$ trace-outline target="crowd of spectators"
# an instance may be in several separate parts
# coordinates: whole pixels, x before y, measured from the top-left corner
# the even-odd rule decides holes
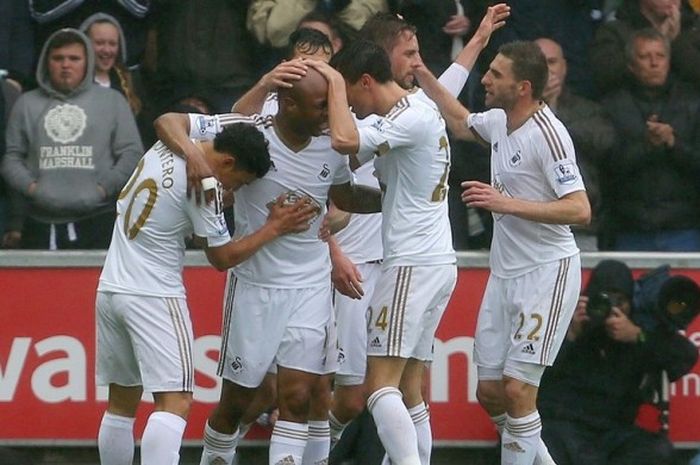
[[[0,232],[4,248],[103,248],[109,243],[111,205],[143,148],[155,142],[152,121],[165,111],[227,112],[241,95],[283,58],[290,34],[300,26],[315,28],[329,36],[336,50],[355,38],[364,21],[379,12],[397,13],[416,25],[423,61],[436,74],[442,73],[469,38],[491,1],[484,0],[246,0],[207,0],[194,3],[186,0],[8,0],[0,6],[1,139]],[[574,231],[582,250],[700,251],[700,223],[695,214],[700,203],[700,185],[694,181],[700,169],[700,3],[692,0],[519,0],[511,2],[512,14],[505,28],[497,32],[473,69],[460,99],[473,110],[484,109],[480,78],[499,45],[515,39],[536,40],[548,60],[551,75],[543,98],[570,130],[594,212],[592,226]],[[461,203],[459,183],[466,179],[489,180],[489,154],[483,146],[454,140],[449,202],[456,249],[488,249],[491,237],[491,216]],[[58,81],[71,65],[55,63],[57,78],[52,77],[51,40],[65,27],[73,35],[84,39],[85,69],[79,82],[64,89]],[[96,234],[108,236],[83,240]]]

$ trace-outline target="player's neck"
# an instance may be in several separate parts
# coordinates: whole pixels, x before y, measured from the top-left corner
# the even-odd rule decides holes
[[[545,104],[539,100],[533,101],[525,101],[519,102],[511,109],[506,112],[507,116],[507,132],[510,134],[522,126],[525,122],[531,118],[533,114],[543,108]]]
[[[377,110],[377,114],[383,116],[389,113],[399,101],[410,92],[404,89],[394,82],[392,81],[388,83],[380,85],[379,91],[375,94],[375,109]]]
[[[296,152],[302,149],[308,145],[312,136],[306,132],[302,131],[290,124],[289,119],[281,117],[279,114],[275,116],[273,121],[274,125],[274,129],[282,142],[289,148]]]

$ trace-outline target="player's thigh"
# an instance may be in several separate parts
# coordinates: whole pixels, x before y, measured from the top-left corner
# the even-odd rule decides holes
[[[234,277],[229,277],[230,284],[225,303],[222,331],[222,345],[218,368],[218,375],[232,382],[248,388],[255,388],[259,386],[273,362],[286,330],[292,308],[290,301],[296,296],[296,289],[280,289],[260,287],[242,282]]]
[[[359,385],[363,382],[366,368],[368,311],[371,299],[381,272],[381,264],[360,264],[358,267],[363,277],[363,286],[365,293],[361,299],[351,299],[336,292],[334,305],[336,318],[338,349],[338,368],[336,372],[336,385],[350,386]]]
[[[126,295],[119,295],[119,299],[123,301],[128,308],[125,318],[136,356],[139,361],[143,387],[146,392],[192,392],[194,388],[193,333],[187,303],[184,298],[134,296]]]
[[[580,259],[578,255],[539,266],[535,270],[515,280],[516,285],[512,292],[512,300],[515,304],[511,322],[512,327],[511,342],[508,358],[522,362],[548,366],[552,364],[565,336],[580,294],[581,276]]]
[[[331,298],[330,282],[328,285],[294,290],[294,294],[289,296],[288,301],[290,315],[275,358],[278,368],[282,367],[318,375],[329,374],[329,366],[335,366],[336,360],[329,360],[329,345],[335,345]]]
[[[128,329],[124,321],[124,307],[120,305],[120,299],[115,300],[116,294],[109,292],[98,292],[96,298],[97,346],[96,353],[96,380],[98,385],[108,385],[115,384],[126,387],[137,387],[142,383],[137,359],[134,353]]]
[[[452,265],[441,265],[437,266],[398,266],[384,269],[371,300],[368,330],[368,356],[379,357],[398,357],[402,358],[419,357],[429,359],[434,333],[454,287],[456,278],[456,267]],[[422,348],[426,354],[416,353]]]
[[[500,380],[510,344],[511,324],[511,318],[510,314],[512,305],[507,299],[509,280],[503,279],[491,274],[488,280],[477,318],[477,323],[475,333],[474,362],[479,367],[479,380]]]

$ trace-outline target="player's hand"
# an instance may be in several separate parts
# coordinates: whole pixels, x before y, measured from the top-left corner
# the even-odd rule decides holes
[[[301,198],[292,204],[286,203],[286,195],[282,194],[277,198],[275,202],[270,208],[270,212],[267,220],[274,225],[279,235],[302,232],[309,229],[311,220],[318,214],[317,208],[308,197]]]
[[[617,341],[627,343],[637,342],[641,329],[630,320],[626,314],[617,307],[613,306],[610,314],[605,321],[605,328],[609,337]]]
[[[195,145],[196,149],[184,154],[186,161],[187,185],[187,192],[188,198],[194,194],[197,205],[201,205],[202,194],[204,194],[205,202],[208,204],[214,201],[217,184],[213,172],[205,160],[204,153],[199,145]],[[206,179],[214,180],[213,187],[210,181],[203,181]]]
[[[261,80],[261,84],[269,93],[280,88],[291,88],[294,82],[299,80],[306,75],[308,67],[302,59],[292,59],[294,60],[284,61],[279,64],[269,72],[264,75]]]
[[[568,329],[567,338],[573,341],[581,334],[583,328],[589,319],[586,309],[589,300],[588,296],[580,295],[577,305]]]
[[[353,299],[359,299],[365,294],[361,284],[363,280],[362,276],[356,266],[343,253],[337,253],[332,256],[333,267],[331,275],[332,281],[336,289],[342,294]]]
[[[5,249],[14,249],[19,248],[21,243],[22,235],[21,231],[6,231],[2,237],[2,240],[0,246]]]
[[[482,48],[485,48],[488,43],[493,32],[501,28],[505,25],[505,21],[510,15],[510,6],[504,3],[500,3],[489,7],[474,35],[472,40],[478,40],[481,44]]]
[[[468,31],[470,26],[470,22],[469,18],[464,15],[452,15],[449,20],[445,24],[442,29],[444,33],[452,37],[461,37],[465,35]]]
[[[308,59],[303,62],[315,69],[327,80],[329,84],[334,84],[338,85],[345,86],[345,81],[342,75],[336,70],[327,63],[323,61],[319,60]]]
[[[478,181],[466,181],[460,184],[464,190],[461,196],[463,202],[469,207],[482,208],[496,213],[500,213],[504,214],[508,212],[507,208],[509,199],[503,195],[497,190],[489,184]]]

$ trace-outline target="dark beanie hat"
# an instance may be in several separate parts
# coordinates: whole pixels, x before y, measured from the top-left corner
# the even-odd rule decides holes
[[[589,296],[597,295],[602,292],[617,292],[621,293],[632,300],[634,291],[634,280],[631,271],[627,265],[619,261],[608,259],[600,262],[592,271],[587,285],[585,294]]]

